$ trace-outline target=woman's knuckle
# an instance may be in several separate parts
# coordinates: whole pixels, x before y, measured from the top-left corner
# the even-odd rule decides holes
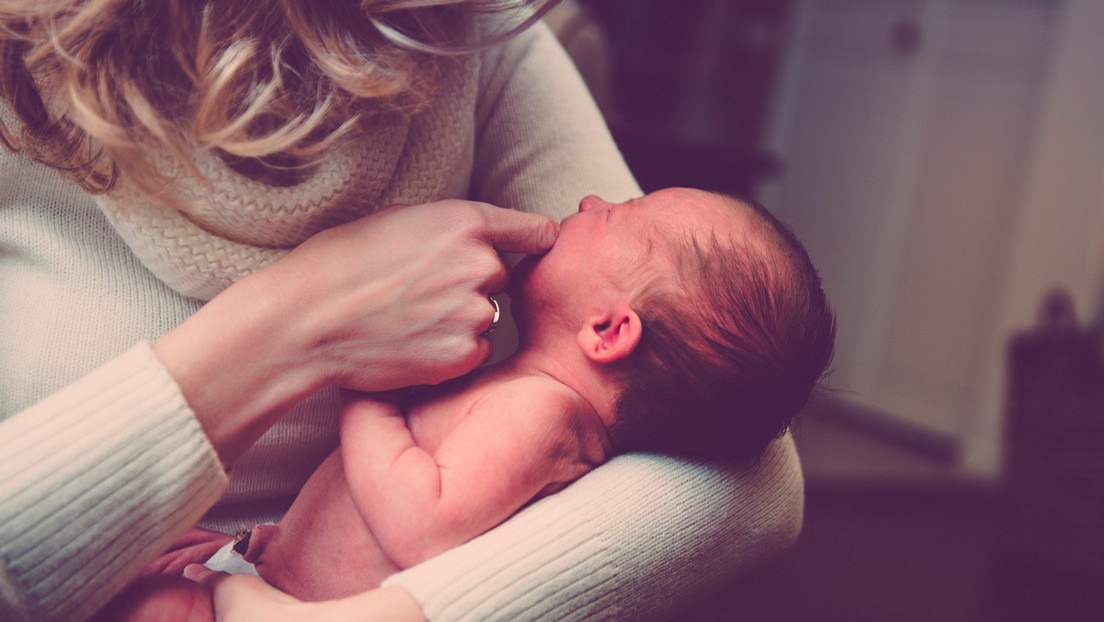
[[[474,368],[482,362],[482,349],[477,341],[471,341],[466,349],[463,364],[465,371]]]
[[[492,251],[487,252],[479,253],[477,256],[472,258],[471,266],[479,277],[497,277],[506,270],[498,255]]]
[[[506,281],[509,277],[509,271],[501,260],[498,258],[495,262],[490,276],[496,281]]]
[[[484,226],[486,222],[486,218],[484,212],[476,205],[468,202],[464,202],[453,207],[450,211],[450,220],[452,225],[459,230],[469,233],[478,229]]]

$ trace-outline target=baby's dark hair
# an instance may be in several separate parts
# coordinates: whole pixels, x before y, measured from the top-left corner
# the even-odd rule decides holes
[[[772,440],[783,435],[826,373],[833,352],[836,322],[813,264],[792,230],[759,205],[719,196],[748,214],[748,235],[745,239],[715,234],[705,241],[689,237],[672,241],[675,274],[652,280],[633,301],[643,327],[639,345],[630,357],[611,433],[617,451],[651,451],[694,457],[754,462]]]

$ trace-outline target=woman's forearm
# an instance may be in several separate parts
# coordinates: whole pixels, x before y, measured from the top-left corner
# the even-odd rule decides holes
[[[105,603],[158,552],[193,523],[216,501],[228,482],[215,454],[172,380],[155,358],[148,344],[142,343],[0,424],[0,525],[0,573],[7,589],[0,590],[0,620],[83,621]]]
[[[274,298],[273,292],[262,287],[263,277],[255,275],[236,284],[202,308],[186,321],[153,344],[154,352],[173,378],[227,468],[289,408],[326,382],[321,370],[294,359],[296,350],[303,351],[295,342],[291,319]]]

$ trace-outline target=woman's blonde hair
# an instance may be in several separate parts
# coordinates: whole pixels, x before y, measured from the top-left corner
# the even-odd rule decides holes
[[[117,0],[0,0],[0,97],[6,100],[19,124],[0,123],[0,143],[64,172],[91,193],[106,192],[121,173],[150,189],[155,175],[145,149],[151,142],[166,146],[187,164],[196,150],[209,150],[254,172],[303,165],[370,116],[382,111],[415,112],[433,96],[443,57],[490,46],[520,31],[553,7],[557,0]],[[485,41],[456,40],[456,21],[472,11],[519,13],[516,25]]]

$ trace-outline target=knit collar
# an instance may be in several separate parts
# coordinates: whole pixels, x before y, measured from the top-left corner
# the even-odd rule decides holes
[[[233,283],[270,264],[315,233],[397,203],[416,204],[467,193],[474,141],[474,110],[478,64],[475,56],[456,60],[444,71],[440,92],[430,105],[408,120],[396,114],[383,115],[354,139],[341,142],[295,186],[272,186],[241,176],[216,155],[199,156],[193,164],[201,179],[166,152],[154,152],[151,157],[181,201],[174,207],[121,178],[111,191],[97,199],[108,220],[139,259],[159,279],[183,295],[207,301]]]

